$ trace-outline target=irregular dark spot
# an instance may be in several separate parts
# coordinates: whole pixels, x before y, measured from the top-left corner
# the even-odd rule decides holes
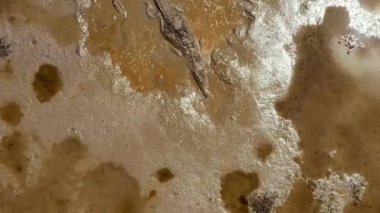
[[[162,182],[166,182],[173,178],[174,178],[174,174],[166,167],[161,169],[157,171],[156,170],[155,176],[159,182],[164,183]]]
[[[257,213],[271,213],[273,208],[274,202],[276,198],[276,196],[271,193],[263,192],[254,192],[249,198],[248,203],[249,201],[249,206],[250,212]]]
[[[83,186],[80,190],[81,204],[86,207],[87,211],[96,213],[113,212],[132,212],[130,213],[139,212],[143,202],[139,194],[139,188],[137,180],[129,175],[122,167],[111,163],[103,163],[94,169],[86,173],[83,180]]]
[[[224,203],[225,208],[234,213],[248,213],[248,200],[249,194],[255,190],[259,185],[259,179],[257,173],[245,173],[241,171],[235,171],[224,175],[221,179],[221,191],[220,191],[222,199]]]
[[[36,183],[30,186],[25,185],[21,193],[15,193],[13,190],[9,191],[0,191],[0,195],[3,199],[0,201],[0,205],[5,212],[68,212],[69,206],[73,201],[71,197],[77,183],[79,176],[75,171],[75,167],[78,161],[79,157],[84,155],[86,149],[77,138],[67,138],[61,143],[53,145],[51,152],[46,158],[41,169],[37,174],[38,179]]]
[[[4,165],[6,167],[12,172],[21,180],[26,177],[25,176],[25,169],[28,164],[28,159],[26,155],[25,154],[26,149],[25,138],[18,132],[16,132],[11,135],[3,137],[0,146],[0,163]]]
[[[12,46],[8,43],[7,43],[5,39],[6,39],[6,36],[2,36],[4,37],[0,38],[0,58],[9,56],[11,52],[10,47]]]
[[[274,148],[272,144],[268,143],[261,143],[263,144],[259,144],[257,148],[257,157],[262,161],[266,161],[267,159],[274,150]]]
[[[155,190],[152,190],[149,192],[148,199],[149,200],[153,198],[157,195],[157,192]]]
[[[23,171],[23,169],[22,165],[16,165],[16,170],[18,173]]]
[[[52,148],[52,153],[50,158],[51,158],[47,165],[45,166],[50,167],[49,169],[50,173],[52,173],[57,174],[57,173],[70,171],[77,162],[84,157],[85,154],[87,154],[87,147],[83,145],[79,139],[75,137],[69,137],[65,139],[65,140],[58,144],[54,144]]]
[[[243,195],[242,194],[239,198],[240,203],[243,205],[247,206],[248,205],[248,201],[246,197]]]
[[[11,24],[15,22],[16,18],[17,17],[12,16],[8,16],[7,19],[8,22],[11,23]]]
[[[299,165],[302,163],[301,157],[297,156],[298,157],[293,158],[293,161]]]
[[[35,78],[33,84],[33,88],[35,92],[37,98],[40,102],[44,102],[48,101],[57,93],[62,89],[63,85],[63,84],[60,77],[58,72],[58,68],[52,65],[48,64],[44,64],[40,66],[39,71],[35,74]]]
[[[9,75],[13,73],[13,69],[12,67],[11,60],[7,60],[4,65],[0,70],[0,74],[4,74],[9,76]]]
[[[301,3],[300,7],[300,11],[304,14],[310,10],[308,3],[309,2],[305,2]]]
[[[354,201],[354,203],[359,203],[361,201],[363,192],[364,190],[364,184],[360,182],[351,182],[350,184],[349,182],[350,192],[351,197]]]
[[[0,107],[0,116],[2,120],[6,122],[10,125],[15,126],[19,124],[23,115],[23,114],[20,107],[17,103],[12,102]]]

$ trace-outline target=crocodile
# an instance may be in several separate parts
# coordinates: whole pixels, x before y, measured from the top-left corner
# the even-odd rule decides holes
[[[154,3],[157,9],[157,14],[160,19],[160,24],[161,32],[165,39],[178,50],[186,60],[190,71],[194,80],[201,91],[204,97],[209,97],[208,86],[208,82],[206,74],[206,66],[205,62],[201,53],[199,44],[187,23],[186,19],[182,13],[176,8],[166,0],[154,0]]]

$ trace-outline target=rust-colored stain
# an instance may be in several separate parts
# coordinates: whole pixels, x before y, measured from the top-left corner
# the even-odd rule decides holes
[[[119,1],[128,9],[128,17],[127,19],[114,8],[111,1],[101,0],[94,3],[91,8],[86,11],[86,19],[89,24],[90,35],[88,39],[88,48],[92,54],[96,54],[104,52],[110,53],[113,63],[119,66],[123,74],[128,77],[132,88],[137,91],[143,92],[156,91],[163,91],[171,95],[178,95],[180,88],[189,83],[196,89],[196,86],[191,79],[192,78],[184,59],[177,54],[173,47],[165,40],[160,31],[159,19],[151,19],[146,16],[146,6],[143,2],[135,0],[130,1],[124,0]],[[231,1],[218,1],[210,1],[194,2],[196,1],[171,2],[177,5],[183,4],[184,12],[196,37],[205,41],[205,48],[209,51],[213,48],[221,44],[226,44],[224,36],[236,26],[243,24],[244,20],[240,14],[237,4]]]
[[[89,23],[90,35],[88,39],[88,48],[93,55],[105,52],[110,53],[113,63],[119,66],[122,72],[130,81],[132,89],[142,92],[157,91],[163,91],[172,96],[178,96],[184,85],[191,84],[196,88],[184,59],[174,53],[171,46],[160,33],[159,19],[149,19],[146,14],[146,5],[142,2],[134,0],[130,1],[121,1],[129,11],[127,19],[115,9],[110,1],[100,0],[93,4],[91,8],[86,11],[86,19]],[[250,54],[244,54],[243,48],[239,42],[234,42],[232,47],[227,47],[224,36],[235,27],[245,23],[237,2],[219,0],[198,2],[193,1],[171,2],[176,5],[182,5],[190,26],[198,39],[202,37],[210,48],[221,46],[228,49],[226,54],[216,54],[217,61],[238,50],[241,54],[239,60],[243,63],[247,61],[251,62],[256,59]],[[252,124],[252,119],[255,105],[247,92],[241,91],[235,73],[229,73],[234,85],[226,85],[226,82],[221,82],[220,75],[215,75],[223,72],[229,68],[219,64],[207,67],[211,96],[206,104],[208,116],[216,124],[223,124],[230,120],[237,120],[242,126],[248,126]]]
[[[128,9],[128,17],[127,19],[115,10],[111,1],[101,0],[93,4],[91,8],[86,11],[86,18],[89,23],[89,29],[90,35],[88,39],[88,48],[92,54],[97,54],[105,51],[109,53],[114,64],[119,66],[123,75],[127,76],[133,90],[142,92],[157,91],[164,91],[171,95],[175,95],[179,92],[177,88],[184,85],[191,77],[186,64],[185,60],[175,54],[169,44],[161,34],[158,19],[149,19],[146,15],[146,7],[143,1],[133,0],[125,0],[121,1]]]
[[[226,46],[226,35],[232,32],[235,27],[248,23],[248,19],[242,16],[242,9],[239,4],[239,1],[229,0],[204,0],[206,1],[188,0],[184,1],[180,0],[173,0],[172,2],[180,6],[188,20],[196,37],[204,40],[204,50],[207,51],[211,50],[217,47]]]

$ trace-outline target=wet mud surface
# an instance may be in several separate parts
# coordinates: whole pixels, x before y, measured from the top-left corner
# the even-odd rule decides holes
[[[367,63],[366,58],[378,59],[380,44],[378,39],[367,37],[349,28],[349,15],[345,8],[329,7],[321,24],[301,27],[294,36],[296,55],[292,79],[286,96],[276,102],[276,110],[279,115],[292,122],[300,138],[299,145],[300,157],[294,160],[300,167],[301,171],[283,206],[278,207],[276,203],[279,195],[262,189],[260,172],[236,169],[224,174],[215,174],[219,187],[210,201],[217,200],[219,205],[230,213],[269,212],[290,213],[319,212],[321,205],[313,196],[317,180],[325,178],[333,173],[342,174],[360,173],[369,183],[363,198],[359,197],[361,184],[351,189],[353,200],[345,207],[344,212],[352,213],[361,212],[375,213],[380,211],[380,175],[376,171],[380,169],[379,159],[380,147],[380,110],[379,87],[376,81],[379,62]],[[21,102],[0,98],[1,139],[0,148],[0,175],[6,180],[0,183],[0,212],[68,212],[75,210],[86,212],[145,212],[148,201],[158,205],[164,195],[180,196],[175,184],[187,178],[177,171],[178,167],[156,167],[149,172],[153,187],[142,192],[141,181],[136,178],[120,164],[115,161],[102,161],[91,164],[91,155],[86,139],[70,133],[61,141],[47,141],[28,135],[21,126],[30,118],[25,107],[30,101]],[[113,65],[120,68],[121,74],[129,80],[131,90],[140,94],[164,94],[176,100],[188,94],[188,90],[198,92],[185,61],[162,36],[159,19],[148,17],[147,10],[148,4],[135,0],[120,0],[116,3],[128,9],[126,14],[115,6],[115,1],[99,0],[80,12],[87,23],[89,36],[85,44],[90,56],[110,55]],[[207,63],[207,74],[211,96],[197,101],[203,106],[198,109],[219,131],[234,125],[240,127],[233,133],[240,136],[245,128],[250,128],[258,123],[258,104],[253,96],[254,91],[246,83],[242,73],[231,65],[247,66],[253,72],[261,72],[253,68],[258,59],[254,47],[247,47],[243,40],[248,36],[247,28],[252,27],[255,17],[243,10],[240,3],[249,1],[229,1],[225,0],[187,1],[171,0],[173,4],[183,13],[201,46],[201,51]],[[54,1],[0,0],[0,15],[9,25],[12,30],[19,31],[30,25],[50,35],[61,48],[78,45],[80,34],[79,24],[76,16],[78,7],[75,1],[60,2]],[[63,82],[65,70],[56,65],[41,61],[37,70],[28,70],[34,74],[26,81],[37,105],[45,106],[53,103],[71,82]],[[259,138],[249,151],[250,159],[257,167],[269,168],[276,153],[280,147],[277,141]],[[7,38],[0,41],[0,81],[14,76],[13,60]],[[190,146],[189,151],[194,151],[193,144],[182,138],[197,133],[179,125],[180,116],[169,110],[169,119],[178,132],[173,146]],[[364,0],[360,4],[369,11],[374,11],[379,2]],[[117,123],[105,130],[101,129],[101,134],[116,134]],[[277,1],[269,1],[264,3],[273,9],[280,9],[281,3]],[[30,37],[31,44],[38,46],[44,42]],[[38,146],[38,141],[51,145],[47,150]],[[239,143],[233,136],[229,144]],[[141,146],[136,138],[132,146]],[[98,123],[94,122],[87,128],[94,128]],[[357,45],[354,38],[366,45]],[[99,96],[103,106],[108,104]],[[158,140],[154,137],[149,145]]]
[[[62,2],[56,1],[52,1],[41,3],[41,1],[35,0],[0,0],[0,16],[5,17],[12,26],[19,30],[26,25],[33,25],[42,29],[49,33],[60,44],[64,46],[78,42],[80,31],[75,14],[76,6],[74,1],[68,1]],[[63,3],[66,7],[61,7]]]
[[[79,163],[87,157],[87,147],[82,144],[80,140],[74,137],[69,137],[61,142],[54,145],[50,151],[45,153],[39,157],[43,159],[42,166],[34,175],[36,179],[32,184],[26,181],[30,164],[30,160],[27,156],[27,147],[31,145],[31,141],[27,139],[28,137],[17,132],[11,135],[3,138],[0,151],[1,153],[0,163],[10,170],[11,175],[15,175],[23,189],[16,193],[14,188],[10,185],[3,187],[0,191],[0,195],[1,199],[0,204],[2,212],[66,212],[72,209],[80,209],[85,212],[141,212],[143,206],[145,201],[140,195],[138,181],[127,173],[122,167],[116,164],[108,162],[101,163],[83,173],[76,170]]]
[[[344,49],[333,51],[332,49],[341,35],[348,33],[354,33],[357,37],[370,40],[347,28],[349,23],[348,12],[343,8],[328,8],[322,24],[318,26],[308,26],[301,29],[295,37],[298,55],[293,78],[287,97],[277,104],[277,111],[286,118],[292,120],[300,137],[300,148],[303,152],[300,165],[303,174],[306,178],[317,179],[329,175],[330,170],[349,174],[357,172],[365,177],[370,184],[362,202],[356,203],[347,207],[344,212],[380,212],[380,207],[377,201],[379,197],[379,175],[375,172],[379,166],[377,161],[380,148],[378,142],[380,135],[378,131],[379,125],[379,103],[378,94],[363,92],[363,87],[368,86],[376,90],[377,85],[363,85],[358,79],[357,72],[368,69],[364,63],[360,64],[360,59],[367,56],[364,52],[369,51],[365,48],[353,54],[348,54]],[[298,184],[294,187],[293,197],[289,198],[293,204],[283,208],[294,209],[299,209],[306,205],[311,212],[315,211],[310,208],[310,192],[304,187],[300,190]],[[341,65],[358,56],[359,64],[355,65],[358,70],[349,70]],[[369,48],[378,48],[378,42],[371,41]],[[309,195],[298,199],[293,199],[298,195],[294,194],[302,194]],[[343,58],[339,60],[339,50]]]
[[[259,178],[257,174],[253,173],[245,173],[241,171],[235,171],[224,175],[221,179],[221,191],[220,191],[223,202],[224,200],[225,208],[234,213],[243,213],[248,212],[248,198],[250,194],[253,190],[257,189],[259,185]]]

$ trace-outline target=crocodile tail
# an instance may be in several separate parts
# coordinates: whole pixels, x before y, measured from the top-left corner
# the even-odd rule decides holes
[[[201,72],[192,72],[193,79],[194,79],[197,85],[201,91],[203,96],[206,98],[210,97],[209,96],[208,86],[207,77],[205,76],[203,71]]]

